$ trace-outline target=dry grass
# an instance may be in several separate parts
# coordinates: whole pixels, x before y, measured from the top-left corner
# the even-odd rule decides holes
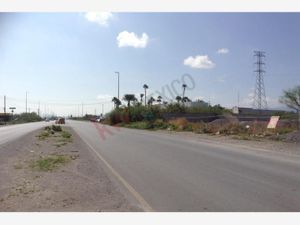
[[[176,119],[170,120],[169,123],[171,127],[171,129],[179,131],[183,131],[184,130],[188,127],[189,123],[187,120],[188,119],[182,118],[178,118]]]

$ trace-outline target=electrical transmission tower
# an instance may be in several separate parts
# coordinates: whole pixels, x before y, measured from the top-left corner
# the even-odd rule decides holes
[[[267,109],[267,104],[265,91],[264,80],[264,75],[265,71],[264,69],[265,61],[264,63],[265,56],[265,52],[261,51],[254,51],[254,56],[256,59],[256,63],[255,61],[256,68],[254,71],[256,75],[256,81],[255,85],[254,96],[253,107],[260,110],[263,109]]]

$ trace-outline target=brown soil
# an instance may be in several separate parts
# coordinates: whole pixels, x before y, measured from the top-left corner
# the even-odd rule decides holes
[[[83,143],[78,135],[72,130],[67,127],[63,128],[72,134],[72,141],[62,146],[57,147],[57,140],[51,137],[44,140],[40,140],[36,137],[41,131],[33,132],[15,141],[0,147],[1,156],[0,161],[0,211],[26,211],[30,212],[34,211],[93,211],[141,211],[124,193],[113,180],[110,179],[103,164],[99,161],[87,146]],[[38,159],[50,155],[67,155],[71,160],[67,163],[51,171],[41,171],[31,167],[32,162]]]
[[[300,143],[291,143],[283,141],[278,140],[278,141],[265,138],[254,138],[247,140],[238,139],[236,136],[215,135],[203,134],[199,134],[191,132],[182,132],[170,131],[160,130],[156,132],[167,133],[171,135],[175,135],[194,140],[202,142],[219,143],[224,145],[229,144],[243,146],[248,149],[248,147],[258,150],[264,150],[284,153],[300,155]]]
[[[294,131],[296,132],[292,132],[288,134],[284,135],[284,137],[283,137],[285,141],[291,142],[300,143],[300,131]],[[300,149],[300,146],[299,147]]]

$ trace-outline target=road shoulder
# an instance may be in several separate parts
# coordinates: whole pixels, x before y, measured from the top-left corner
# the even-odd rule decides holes
[[[1,181],[0,186],[0,211],[87,211],[93,212],[98,211],[142,211],[135,204],[128,200],[125,196],[111,179],[105,170],[104,166],[91,152],[89,148],[71,128],[65,127],[66,131],[72,135],[72,141],[66,143],[61,141],[59,142],[53,138],[46,138],[42,140],[38,136],[44,131],[40,130],[32,132],[15,141],[0,146],[0,177]],[[36,168],[35,163],[48,157],[56,157],[58,156],[67,159],[63,165],[56,168],[43,170]]]
[[[180,132],[160,130],[155,131],[156,132],[161,134],[165,134],[173,136],[180,137],[187,140],[191,140],[195,141],[213,143],[223,145],[232,145],[236,146],[245,147],[248,151],[249,149],[266,151],[296,155],[300,155],[300,148],[299,143],[290,143],[286,142],[269,140],[265,139],[255,140],[239,140],[235,139],[230,136],[218,135],[198,134],[191,132],[186,132],[184,131]]]

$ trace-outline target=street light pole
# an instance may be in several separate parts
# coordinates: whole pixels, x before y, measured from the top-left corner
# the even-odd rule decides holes
[[[28,92],[26,90],[26,115],[27,113],[27,96]]]
[[[118,98],[120,101],[119,94],[119,77],[120,73],[119,72],[115,72],[118,76]]]
[[[6,114],[6,96],[4,96],[4,114]]]

